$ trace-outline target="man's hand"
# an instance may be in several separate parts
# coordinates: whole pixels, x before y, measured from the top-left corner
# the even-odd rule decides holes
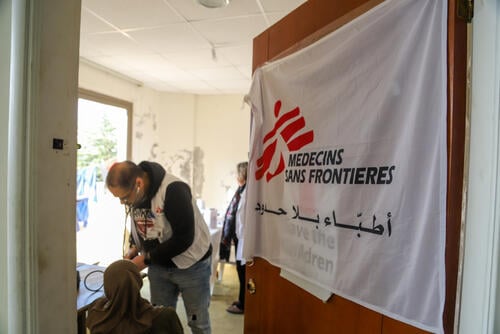
[[[128,252],[124,255],[124,259],[128,259],[131,260],[135,258],[138,254],[139,253],[137,248],[133,245],[129,248]]]
[[[141,271],[147,267],[147,266],[144,262],[144,255],[137,255],[139,256],[135,256],[131,261],[138,267],[139,271]]]

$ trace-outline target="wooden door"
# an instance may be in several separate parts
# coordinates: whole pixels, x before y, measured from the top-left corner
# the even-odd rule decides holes
[[[263,259],[257,257],[253,264],[247,267],[246,279],[255,281],[256,291],[253,295],[246,291],[246,299],[244,329],[245,334],[268,333],[303,333],[320,334],[324,333],[369,334],[374,333],[393,334],[426,333],[426,332],[377,313],[338,296],[333,296],[326,304],[279,276],[279,268],[273,266]],[[446,257],[446,299],[443,317],[445,333],[449,334],[453,333],[458,266],[458,256],[461,215],[465,130],[465,87],[466,65],[466,22],[456,17],[456,1],[449,0],[448,37],[448,171]],[[382,2],[382,0],[309,0],[283,19],[254,39],[253,62],[254,70],[265,62],[291,53],[317,40]]]

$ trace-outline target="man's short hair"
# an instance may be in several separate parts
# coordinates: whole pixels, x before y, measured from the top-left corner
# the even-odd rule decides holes
[[[122,162],[118,162],[112,165],[107,175],[106,179],[106,183],[107,187],[119,187],[124,189],[128,189],[134,187],[136,178],[142,176],[143,172],[141,168],[132,161],[127,160]]]

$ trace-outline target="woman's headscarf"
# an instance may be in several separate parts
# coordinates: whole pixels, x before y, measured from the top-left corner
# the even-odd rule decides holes
[[[104,272],[104,290],[105,296],[97,300],[92,306],[89,311],[86,324],[92,334],[135,333],[146,333],[150,330],[153,321],[162,311],[162,307],[155,307],[140,295],[140,290],[143,284],[138,268],[134,263],[128,260],[118,260],[110,265]]]

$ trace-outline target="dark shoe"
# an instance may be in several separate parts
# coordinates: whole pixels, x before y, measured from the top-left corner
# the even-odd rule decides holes
[[[237,305],[233,304],[226,309],[227,312],[234,314],[243,314],[244,312],[244,310],[240,309]]]

